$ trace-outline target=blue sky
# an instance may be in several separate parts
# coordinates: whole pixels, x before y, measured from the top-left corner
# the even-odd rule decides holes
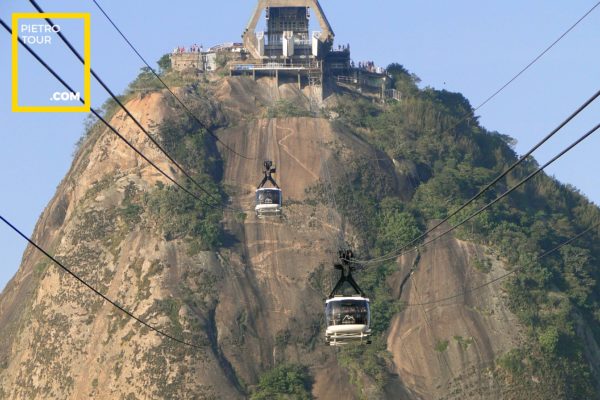
[[[337,44],[350,43],[354,61],[371,60],[381,66],[397,61],[422,78],[422,85],[461,92],[476,106],[510,78],[595,4],[596,0],[565,1],[555,0],[512,0],[485,2],[479,0],[433,1],[416,0],[367,2],[354,0],[323,0],[321,4],[336,34]],[[2,29],[0,38],[0,213],[29,234],[70,166],[75,144],[82,133],[86,114],[12,113],[10,105],[10,38]],[[517,138],[517,152],[523,153],[600,88],[600,13],[599,7],[573,31],[517,81],[477,113],[485,127]],[[188,0],[175,0],[168,2],[98,0],[148,60],[156,60],[176,46],[197,43],[207,46],[229,41],[238,41],[254,6],[254,1],[201,2]],[[47,12],[91,12],[92,66],[114,91],[119,92],[137,75],[141,63],[89,0],[37,0]],[[600,188],[596,174],[600,164],[597,153],[600,148],[600,136],[591,138],[559,161],[548,171],[563,182],[573,184],[596,203],[600,205]],[[541,164],[598,122],[600,111],[599,101],[534,155]],[[25,246],[24,242],[4,226],[0,226],[0,290],[16,272]],[[74,85],[80,84],[81,67],[64,46],[57,43],[42,53],[60,73],[69,76]],[[58,85],[30,57],[19,58],[28,80],[20,83],[24,91],[36,89],[43,93],[55,91]],[[8,23],[13,12],[34,12],[26,0],[12,0],[0,3],[0,17]],[[92,104],[99,107],[108,97],[98,85],[92,84]],[[82,41],[78,35],[69,38],[81,49]]]

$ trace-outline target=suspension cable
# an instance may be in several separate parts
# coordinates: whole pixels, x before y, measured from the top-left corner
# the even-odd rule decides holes
[[[590,103],[600,96],[600,90],[585,103],[572,115],[531,149],[516,162],[512,164],[509,168],[481,190],[464,204],[431,229],[423,233],[395,251],[402,251],[416,242],[420,240],[433,230],[440,226],[482,195],[487,190],[505,176],[530,155],[548,140]],[[475,112],[483,107],[510,85],[539,60],[565,37],[600,5],[600,0],[592,7],[529,63],[502,86],[472,110],[468,112],[456,123],[450,128],[443,132],[448,132],[455,128],[463,122],[471,117]],[[355,260],[355,262],[366,263],[364,262],[375,261],[388,255],[383,255],[367,260]]]
[[[208,202],[185,187],[167,173],[145,155],[128,140],[115,128],[107,121],[102,116],[98,111],[93,108],[89,108],[91,112],[107,127],[125,143],[156,170],[180,189],[206,206],[217,209],[217,208],[230,209],[235,211],[239,211],[226,206],[213,204]],[[20,44],[45,68],[66,88],[70,91],[74,92],[73,88],[56,72],[28,45],[19,37],[17,37]],[[8,33],[12,35],[12,30],[0,17],[0,24]],[[80,103],[85,104],[85,98],[80,98]]]
[[[506,273],[480,285],[472,287],[450,296],[444,298],[418,303],[413,303],[405,304],[406,307],[410,307],[430,305],[439,303],[454,299],[476,291],[493,284],[523,269],[523,266],[517,266],[516,268]],[[600,227],[600,222],[598,222],[571,238],[560,244],[548,251],[536,257],[534,261],[539,261],[562,248],[563,247],[568,245],[585,235],[594,229]]]
[[[92,0],[97,7],[110,23],[134,52],[164,87],[176,100],[182,107],[202,128],[225,147],[228,150],[232,153],[242,158],[249,160],[257,160],[253,157],[249,157],[238,152],[230,147],[208,128],[208,126],[201,121],[180,98],[174,92],[164,81],[156,71],[147,61],[119,28],[107,13],[96,0]]]
[[[555,41],[548,46],[529,63],[515,75],[502,86],[492,94],[476,107],[474,108],[473,113],[483,107],[517,79],[540,59],[557,44],[566,36],[581,22],[590,14],[600,5],[600,1],[599,1],[555,40]]]
[[[321,160],[324,165],[325,169],[325,173],[327,182],[326,187],[329,193],[330,209],[327,214],[332,217],[330,223],[332,227],[334,226],[333,215],[334,210],[342,218],[338,208],[336,199],[335,194],[335,190],[332,180],[327,158],[323,159],[322,154],[321,155]],[[341,226],[336,236],[338,250],[345,250],[345,239],[344,235],[343,226]]]
[[[474,117],[474,113],[482,108],[515,81],[525,72],[537,62],[566,36],[590,14],[600,5],[600,1],[599,1],[565,31],[552,43],[540,53],[529,63],[498,89],[477,106],[467,112],[453,125],[449,128],[442,131],[442,133],[447,133],[458,127],[463,122],[469,120]]]
[[[55,258],[39,245],[10,222],[1,215],[0,216],[0,220],[44,255],[64,271],[74,278],[80,283],[95,294],[123,313],[129,318],[134,320],[158,334],[180,344],[197,349],[203,349],[203,347],[198,345],[173,336],[154,326],[148,322],[137,316],[101,292],[83,279],[69,268]]]
[[[142,125],[138,119],[134,117],[128,109],[114,93],[96,73],[93,69],[90,69],[92,75],[107,92],[119,106],[136,125],[145,135],[184,175],[188,179],[203,192],[218,204],[222,201],[201,186],[191,175],[162,147]],[[65,36],[59,31],[57,34],[81,63],[84,63],[84,59]],[[32,5],[41,13],[45,12],[34,0],[29,0]],[[44,18],[51,26],[54,24],[50,18]]]
[[[403,251],[397,254],[392,254],[381,258],[376,261],[365,261],[364,264],[374,264],[380,262],[391,260],[411,252],[415,250],[426,246],[450,233],[470,220],[485,211],[492,206],[509,195],[518,188],[534,177],[584,140],[600,129],[600,123],[595,126],[570,145],[543,165],[528,175],[501,195],[465,218],[457,224],[452,226],[437,236],[427,241],[417,245],[411,249]]]
[[[407,243],[392,251],[384,255],[367,260],[356,260],[356,262],[365,263],[369,263],[378,262],[382,260],[387,260],[397,252],[401,252],[408,248],[448,221],[476,200],[480,198],[484,193],[506,176],[518,166],[526,160],[540,147],[544,144],[591,104],[600,96],[600,90],[599,90],[587,100],[548,134],[511,165],[488,184],[481,188],[478,193],[473,196],[463,204],[429,229],[419,235]]]

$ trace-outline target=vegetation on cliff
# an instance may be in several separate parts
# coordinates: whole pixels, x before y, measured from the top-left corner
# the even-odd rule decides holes
[[[183,191],[171,186],[167,187],[161,185],[146,198],[146,205],[154,216],[166,239],[184,238],[190,242],[193,251],[216,249],[222,242],[223,233],[220,222],[226,197],[219,183],[222,176],[222,163],[215,148],[214,141],[206,132],[206,128],[185,112],[179,112],[163,121],[158,130],[160,140],[166,151],[204,188],[206,192],[200,192],[197,187],[188,180],[186,186],[191,192],[199,194],[200,200],[193,198]],[[197,87],[195,87],[196,94],[187,98],[196,117],[204,114],[203,120],[213,122],[218,117],[206,110],[211,110],[209,101],[201,96]]]
[[[304,400],[308,400],[312,398],[310,391],[311,381],[307,368],[293,364],[283,364],[275,368],[266,372],[261,377],[258,386],[250,398],[252,400],[283,400],[287,399]]]
[[[511,309],[528,329],[528,342],[499,359],[496,374],[506,378],[524,397],[529,389],[536,391],[536,398],[591,398],[598,395],[595,387],[598,377],[593,375],[589,365],[599,360],[585,360],[583,326],[590,327],[596,341],[600,341],[600,271],[597,267],[600,256],[598,233],[594,232],[540,262],[536,258],[600,219],[600,210],[574,189],[542,173],[489,211],[480,215],[458,230],[462,238],[489,246],[507,266],[521,269],[504,283]],[[417,78],[395,63],[388,68],[394,75],[397,87],[403,94],[402,101],[380,106],[359,97],[341,97],[339,105],[333,110],[339,115],[338,129],[352,132],[375,146],[397,162],[409,162],[415,166],[415,191],[410,201],[402,202],[392,195],[385,181],[365,175],[358,160],[346,177],[338,183],[336,193],[339,209],[358,231],[363,232],[362,252],[366,255],[377,256],[408,242],[428,221],[443,218],[474,195],[483,186],[516,160],[511,137],[486,130],[479,124],[469,103],[461,94],[416,87]],[[369,267],[360,277],[372,293],[375,328],[379,335],[384,335],[386,324],[398,305],[389,303],[385,280],[395,265],[383,263],[380,267]],[[508,187],[537,168],[535,160],[529,159],[470,207],[449,222],[455,223],[499,195]],[[341,361],[359,366],[371,352],[359,352],[354,349]],[[383,347],[374,357],[384,360],[385,351]],[[539,386],[532,382],[531,376],[545,384]],[[380,369],[372,372],[376,376],[382,375]]]

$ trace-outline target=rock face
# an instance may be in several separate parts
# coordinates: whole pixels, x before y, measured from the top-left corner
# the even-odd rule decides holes
[[[170,184],[106,129],[100,129],[87,140],[36,227],[33,238],[57,258],[117,302],[159,328],[199,345],[200,349],[186,347],[155,334],[114,309],[57,268],[31,247],[26,250],[20,269],[0,297],[0,398],[114,399],[171,398],[227,399],[246,398],[262,372],[282,362],[294,362],[309,366],[314,382],[312,388],[315,399],[358,398],[347,371],[337,365],[335,350],[323,346],[322,295],[317,286],[330,287],[328,271],[333,260],[338,232],[355,235],[351,226],[344,226],[339,215],[324,204],[307,201],[307,189],[323,182],[326,174],[337,174],[345,168],[339,160],[360,155],[373,158],[375,149],[350,134],[336,130],[328,119],[303,117],[287,118],[246,117],[263,107],[283,98],[307,108],[314,106],[309,94],[287,85],[277,89],[267,79],[257,82],[244,78],[226,78],[214,84],[213,93],[233,122],[218,134],[230,147],[254,159],[243,159],[220,147],[224,165],[224,184],[232,189],[231,205],[250,211],[244,220],[227,211],[222,222],[230,239],[219,251],[191,253],[184,238],[165,239],[145,210],[133,216],[128,212],[128,199],[151,192],[157,183]],[[434,305],[412,306],[395,316],[386,341],[390,354],[390,382],[378,396],[391,399],[502,398],[503,389],[487,372],[494,358],[520,340],[517,320],[505,309],[500,291],[492,285],[476,293]],[[474,259],[485,256],[485,249],[450,237],[430,247],[418,257],[400,258],[398,271],[390,280],[390,290],[400,297],[401,282],[415,262],[416,271],[403,287],[402,298],[409,303],[423,303],[487,281],[503,271],[496,263],[488,274],[472,268]],[[284,191],[285,219],[275,221],[255,219],[252,210],[254,189],[259,180],[264,159],[272,159],[279,170],[276,177]],[[163,93],[155,93],[131,100],[127,105],[145,126],[154,127],[172,112]],[[166,171],[177,174],[167,161],[121,111],[115,114],[111,122],[144,153]],[[401,194],[404,180],[394,172],[392,160],[387,160],[388,172]]]
[[[414,272],[403,286],[402,297],[407,303],[406,311],[395,315],[387,340],[388,348],[392,354],[396,370],[407,386],[411,387],[421,398],[440,399],[484,398],[504,398],[505,384],[496,380],[492,373],[494,361],[499,355],[519,345],[521,337],[517,318],[506,310],[498,285],[490,285],[473,292],[468,292],[469,288],[479,286],[507,272],[494,262],[487,273],[475,269],[476,261],[489,258],[484,248],[450,237],[439,239],[435,246],[425,248],[420,254],[401,257],[399,270],[389,281],[396,295],[400,295],[401,280],[414,267]],[[451,300],[439,301],[455,295]],[[436,230],[430,234],[435,235],[441,233]]]

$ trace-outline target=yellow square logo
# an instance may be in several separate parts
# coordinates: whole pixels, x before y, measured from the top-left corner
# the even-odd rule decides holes
[[[90,13],[14,13],[12,16],[12,112],[89,112],[91,108],[90,91],[90,61],[91,63],[90,46],[91,42],[90,35]],[[53,106],[48,105],[44,106],[28,106],[19,104],[19,93],[18,89],[19,77],[19,65],[18,61],[19,49],[19,41],[18,28],[20,19],[46,19],[44,18],[57,19],[79,19],[83,20],[84,34],[84,49],[83,54],[84,62],[83,97],[84,103],[80,106],[71,105]],[[77,99],[75,94],[65,92],[61,93],[56,93],[60,96],[55,100],[65,100],[62,95],[67,96],[71,100]]]

